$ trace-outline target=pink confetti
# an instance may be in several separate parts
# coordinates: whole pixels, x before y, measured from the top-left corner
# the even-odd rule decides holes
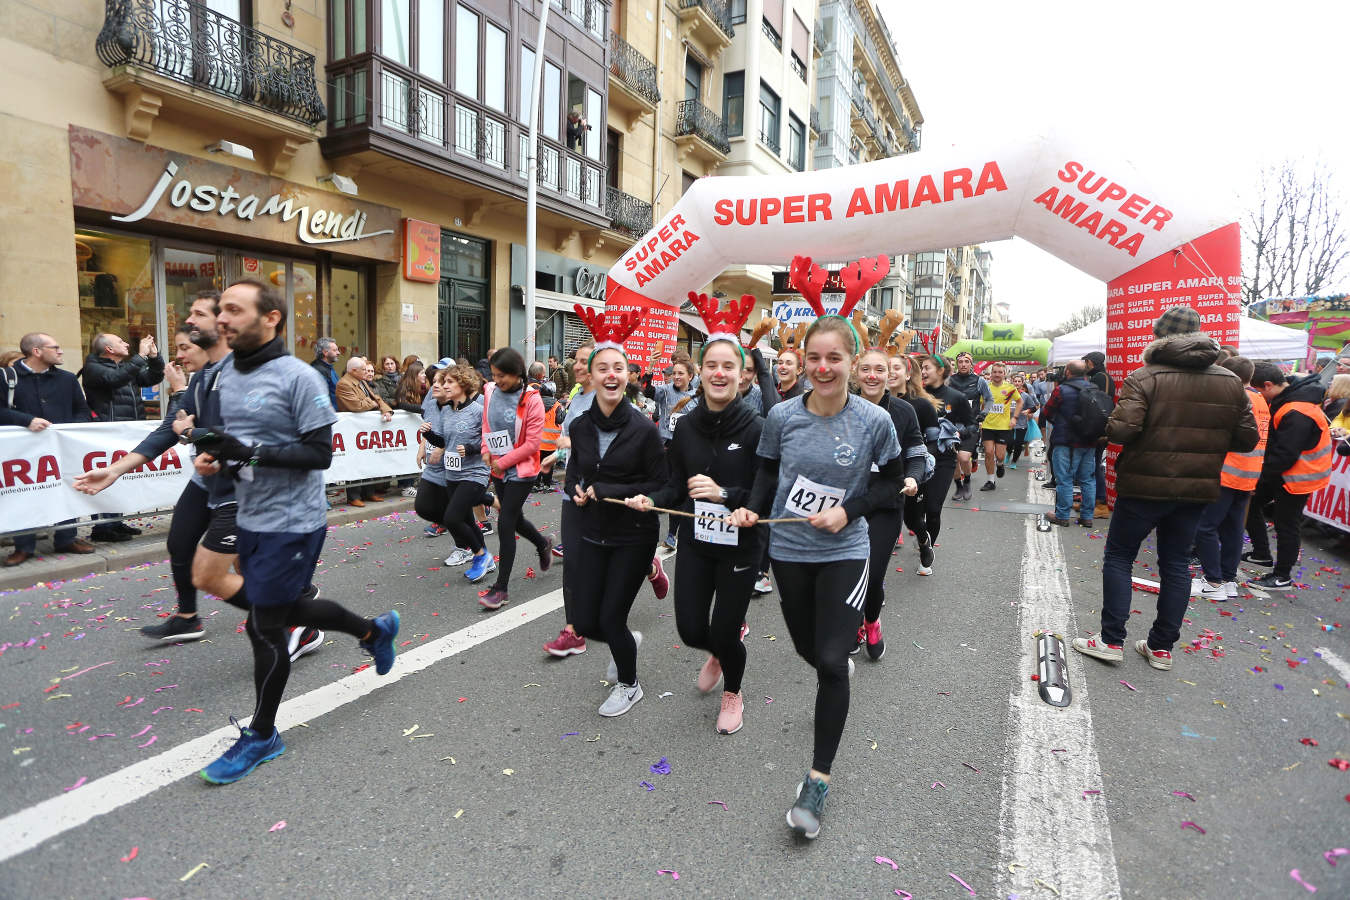
[[[970,894],[972,896],[976,895],[975,891],[962,879],[953,873],[948,872],[947,875],[963,886]]]
[[[175,708],[171,707],[166,706],[160,707],[152,711],[151,715],[154,715],[161,711],[167,710],[171,711]]]
[[[115,738],[117,734],[113,733],[105,733],[92,736],[87,739],[92,742],[101,738]]]
[[[70,680],[95,669],[105,666],[113,664],[115,660],[98,664],[79,671],[71,675],[62,677],[62,681]]]
[[[874,862],[880,865],[889,865],[894,870],[898,871],[899,865],[892,860],[886,857],[876,856]]]
[[[122,704],[118,705],[123,707],[121,708],[128,709],[137,706],[143,702],[144,702],[145,698],[143,697],[138,699],[134,702]]]
[[[72,785],[63,789],[66,793],[72,791],[84,785],[87,781],[87,776],[82,776]]]
[[[900,889],[895,889],[894,894],[902,898],[902,900],[913,900],[912,894],[909,893]]]
[[[138,856],[139,846],[134,846],[126,856],[119,859],[125,863],[132,861]]]
[[[155,692],[160,692],[178,687],[177,683],[169,685],[163,686],[155,689]]]
[[[1102,791],[1098,790],[1082,790],[1082,799],[1086,799],[1090,795],[1100,795]]]
[[[1129,690],[1138,692],[1136,688],[1131,684],[1127,681],[1121,680],[1119,683],[1128,688]]]
[[[773,702],[773,698],[771,697],[766,696],[765,701],[766,705],[771,703]]]
[[[970,769],[978,774],[981,771],[968,763],[963,762],[962,765]]]
[[[148,747],[157,741],[157,736],[152,735],[148,741],[143,744],[139,745],[138,744],[138,748],[143,749]]]
[[[1323,854],[1326,861],[1333,867],[1337,865],[1336,857],[1344,855],[1350,854],[1350,849],[1344,848],[1339,848],[1327,851]]]
[[[1180,826],[1183,829],[1190,828],[1203,835],[1206,834],[1206,830],[1191,821],[1183,821]]]
[[[945,789],[947,787],[945,783],[938,781],[934,781],[930,787],[930,789],[935,789],[940,786]]]
[[[711,801],[707,801],[708,805],[720,805],[724,811],[727,811],[727,805],[724,801],[718,800],[713,800]]]
[[[1195,802],[1195,798],[1190,794],[1186,792],[1182,791],[1173,791],[1170,793],[1174,796],[1181,797]]]
[[[138,737],[142,736],[152,729],[153,725],[148,725],[141,731],[131,736],[132,737]]]
[[[657,874],[664,875],[670,875],[674,881],[678,881],[680,876],[677,871],[673,870],[657,870]]]
[[[1305,888],[1311,893],[1315,893],[1317,888],[1303,880],[1301,877],[1298,869],[1293,869],[1289,871],[1289,876],[1298,883]]]
[[[285,820],[279,821],[269,828],[269,832],[275,832],[284,829],[287,825]]]

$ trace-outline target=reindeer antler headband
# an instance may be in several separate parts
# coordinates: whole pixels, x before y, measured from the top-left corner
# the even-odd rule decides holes
[[[636,329],[640,323],[641,313],[637,309],[621,313],[597,313],[593,308],[574,303],[574,308],[597,342],[590,358],[594,357],[595,353],[605,349],[615,349],[625,354],[623,343]]]
[[[736,300],[729,300],[724,308],[720,307],[718,300],[701,293],[689,291],[688,300],[698,313],[706,328],[707,338],[700,353],[700,357],[713,342],[723,340],[731,342],[737,349],[743,361],[745,356],[740,339],[740,332],[752,312],[755,302],[755,296],[747,294]]]
[[[838,312],[832,315],[842,319],[849,324],[855,335],[855,347],[861,350],[864,345],[861,335],[848,317],[850,313],[867,291],[890,272],[890,257],[882,256],[858,260],[844,267],[839,274],[839,279],[845,290],[845,299]],[[807,301],[819,318],[827,318],[821,298],[828,279],[828,272],[819,266],[815,265],[810,257],[794,256],[789,269],[789,282]]]

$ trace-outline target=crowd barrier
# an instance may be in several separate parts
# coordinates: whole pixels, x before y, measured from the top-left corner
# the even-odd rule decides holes
[[[192,474],[191,447],[179,445],[171,448],[160,457],[122,476],[115,484],[94,497],[78,492],[72,487],[75,476],[107,465],[134,449],[159,423],[151,421],[55,425],[37,434],[19,427],[0,427],[0,531],[19,532],[100,513],[134,514],[171,508]],[[340,483],[415,474],[420,416],[399,410],[390,422],[383,422],[379,413],[339,413],[333,432],[334,453],[331,467],[325,471],[325,483]]]

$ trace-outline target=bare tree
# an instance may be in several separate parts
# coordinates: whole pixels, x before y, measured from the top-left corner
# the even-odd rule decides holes
[[[1030,337],[1043,338],[1052,340],[1058,337],[1080,329],[1105,317],[1106,310],[1104,304],[1095,304],[1089,303],[1074,312],[1054,327],[1045,329],[1036,329],[1030,332]]]
[[[1261,171],[1254,198],[1244,220],[1245,253],[1244,268],[1249,274],[1244,281],[1244,298],[1247,304],[1272,297],[1317,295],[1333,287],[1350,255],[1350,242],[1342,216],[1342,203],[1331,184],[1331,172],[1320,160],[1302,173],[1291,160]]]

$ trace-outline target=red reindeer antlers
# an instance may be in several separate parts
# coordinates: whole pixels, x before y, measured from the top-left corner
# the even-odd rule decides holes
[[[866,292],[890,272],[890,257],[882,256],[858,260],[843,268],[839,274],[839,280],[844,288],[845,300],[837,314],[846,318]],[[818,315],[824,315],[824,307],[820,298],[829,278],[829,272],[813,263],[810,257],[794,256],[789,271],[789,282],[806,300]]]
[[[796,289],[818,315],[824,315],[824,308],[820,298],[828,277],[827,270],[815,265],[810,257],[794,256],[789,269],[789,281],[792,287]]]
[[[931,355],[937,352],[940,334],[940,326],[933,328],[932,333],[919,333],[918,337],[926,353]]]
[[[720,334],[729,335],[738,340],[740,332],[752,311],[755,303],[755,296],[747,294],[738,299],[729,301],[724,309],[719,309],[718,301],[704,294],[689,291],[688,298],[707,327],[709,336]]]
[[[632,310],[622,313],[597,313],[595,309],[574,303],[574,308],[598,343],[610,343],[622,345],[640,324],[641,314],[639,310]]]

